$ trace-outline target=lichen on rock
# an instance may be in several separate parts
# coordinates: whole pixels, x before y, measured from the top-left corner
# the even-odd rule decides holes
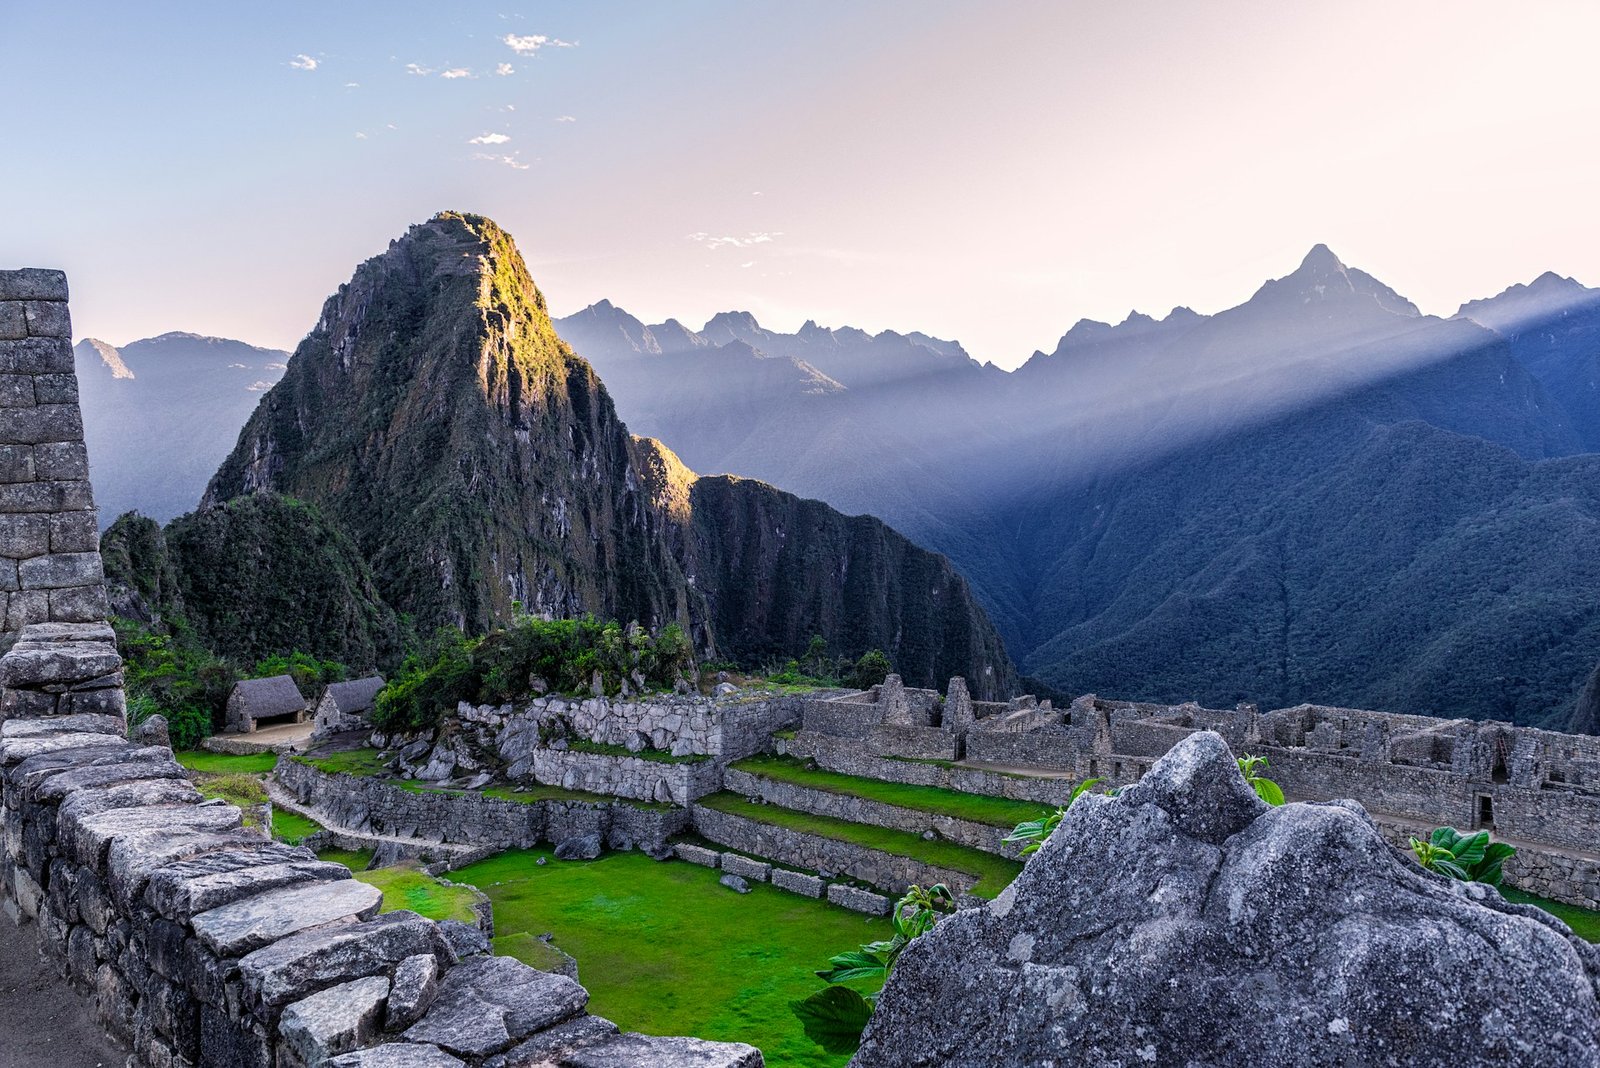
[[[853,1068],[939,1065],[960,1068],[1036,1065],[1273,1065],[1277,1068],[1347,1065],[1592,1065],[1600,1062],[1600,953],[1539,910],[1507,903],[1490,887],[1457,883],[1424,872],[1385,843],[1363,809],[1352,801],[1269,808],[1253,796],[1221,737],[1206,731],[1188,737],[1118,797],[1083,797],[1013,885],[988,906],[958,913],[907,948],[882,996]]]

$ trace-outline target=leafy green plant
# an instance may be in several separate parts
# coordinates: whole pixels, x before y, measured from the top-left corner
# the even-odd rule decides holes
[[[139,621],[114,617],[111,621],[116,634],[118,650],[124,661],[123,669],[128,699],[129,725],[136,725],[153,715],[161,715],[167,719],[169,737],[175,749],[192,749],[221,724],[229,692],[239,675],[232,667],[207,651],[180,623],[174,624],[173,633],[161,633]]]
[[[1002,841],[1008,843],[1026,843],[1020,851],[1020,855],[1027,856],[1037,852],[1062,821],[1070,806],[1100,782],[1100,778],[1088,778],[1076,784],[1073,788],[1066,804],[1038,819],[1019,823]]]
[[[1253,756],[1247,753],[1239,758],[1237,762],[1240,772],[1256,794],[1261,800],[1272,806],[1281,806],[1285,804],[1285,796],[1280,786],[1274,781],[1258,773],[1269,766],[1268,758],[1259,756]]]
[[[297,650],[287,654],[277,654],[258,661],[248,674],[256,678],[268,677],[286,674],[290,675],[301,692],[309,698],[314,698],[331,683],[342,681],[349,675],[345,665],[334,660],[322,660],[308,653]]]
[[[830,958],[828,968],[815,973],[830,986],[791,1005],[809,1038],[830,1053],[845,1054],[855,1052],[876,1005],[876,994],[865,994],[842,983],[869,982],[879,985],[888,978],[904,949],[916,938],[932,929],[941,916],[954,910],[954,899],[945,884],[936,884],[926,889],[913,884],[896,905],[892,917],[893,935],[888,939],[866,944]]]
[[[882,651],[874,649],[866,652],[856,662],[849,674],[848,683],[859,689],[868,689],[885,681],[886,677],[893,672],[893,667],[888,657]]]
[[[1466,836],[1452,827],[1440,827],[1435,829],[1427,840],[1410,837],[1410,848],[1422,868],[1462,881],[1479,882],[1498,887],[1503,883],[1503,863],[1516,853],[1516,847],[1504,842],[1493,842],[1489,830],[1481,830]]]

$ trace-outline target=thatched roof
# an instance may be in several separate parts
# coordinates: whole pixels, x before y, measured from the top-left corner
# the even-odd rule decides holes
[[[385,685],[384,677],[375,675],[370,677],[331,684],[327,688],[324,699],[332,701],[335,709],[342,715],[353,715],[370,711],[377,695]]]
[[[265,678],[242,680],[236,684],[229,698],[230,706],[238,705],[246,716],[255,719],[289,714],[305,710],[307,702],[289,674]]]

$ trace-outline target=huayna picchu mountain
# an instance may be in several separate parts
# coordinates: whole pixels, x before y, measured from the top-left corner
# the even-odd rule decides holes
[[[446,212],[416,227],[365,264],[331,297],[279,383],[265,395],[205,493],[201,513],[257,493],[307,501],[359,549],[385,602],[422,632],[445,623],[480,632],[516,609],[564,617],[584,613],[654,626],[679,621],[704,653],[744,661],[799,655],[813,634],[822,634],[836,653],[851,655],[881,647],[908,681],[927,686],[961,674],[986,696],[999,696],[1017,681],[1000,639],[963,580],[943,557],[919,548],[875,518],[847,516],[752,480],[696,476],[661,444],[630,435],[594,370],[557,336],[544,302],[510,236],[483,217]]]

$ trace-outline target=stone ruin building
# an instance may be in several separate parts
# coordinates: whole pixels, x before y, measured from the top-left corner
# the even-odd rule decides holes
[[[317,704],[314,715],[316,737],[348,730],[360,729],[366,725],[378,694],[386,683],[382,676],[374,675],[369,677],[329,684]]]
[[[1235,753],[1268,757],[1268,773],[1292,800],[1356,799],[1397,844],[1445,824],[1464,830],[1488,829],[1520,850],[1506,868],[1509,880],[1529,892],[1590,908],[1600,907],[1600,737],[1577,736],[1501,723],[1378,712],[1307,704],[1264,712],[1249,704],[1226,710],[1078,697],[1064,710],[1025,695],[1003,704],[971,701],[964,679],[952,679],[947,695],[906,687],[893,674],[877,688],[808,702],[800,736],[787,748],[837,771],[905,778],[905,761],[941,762],[989,775],[989,788],[1042,800],[1050,793],[1018,786],[1018,776],[1041,782],[1099,778],[1106,787],[1135,783],[1179,741],[1198,731],[1215,731]]]
[[[168,747],[128,740],[121,662],[109,625],[73,366],[65,275],[55,270],[0,271],[0,605],[4,608],[0,703],[0,922],[31,925],[45,956],[93,1005],[97,1020],[131,1052],[132,1066],[239,1068],[425,1068],[552,1063],[590,1068],[760,1068],[761,1053],[746,1045],[628,1034],[586,1011],[588,992],[572,979],[489,954],[481,932],[399,911],[378,914],[382,893],[302,847],[287,847],[244,825],[237,806],[204,800]]]
[[[308,703],[289,674],[262,678],[241,680],[234,685],[226,703],[226,730],[242,733],[254,733],[263,725],[288,724],[305,722]]]

